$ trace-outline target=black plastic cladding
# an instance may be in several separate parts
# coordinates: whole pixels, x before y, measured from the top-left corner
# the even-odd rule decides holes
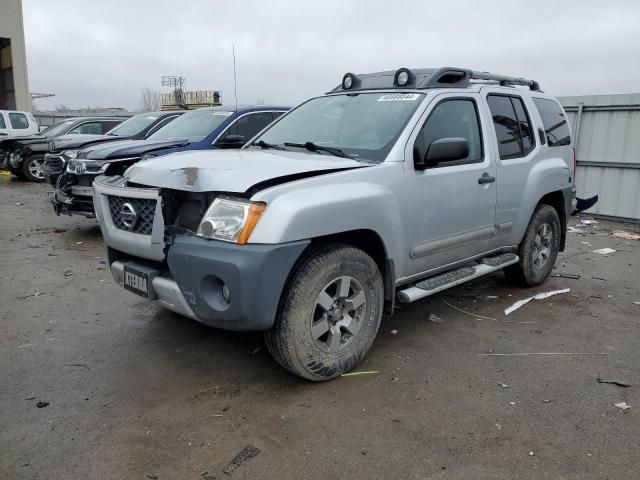
[[[471,80],[482,80],[496,82],[504,86],[519,85],[526,86],[535,91],[539,91],[540,87],[537,81],[494,74],[487,72],[477,72],[469,69],[450,67],[444,67],[436,69],[404,69],[357,75],[349,72],[353,79],[353,86],[349,89],[343,89],[342,83],[328,93],[383,89],[422,89],[445,88],[466,88],[471,84]],[[396,74],[401,70],[407,70],[410,74],[410,80],[405,86],[396,85]]]

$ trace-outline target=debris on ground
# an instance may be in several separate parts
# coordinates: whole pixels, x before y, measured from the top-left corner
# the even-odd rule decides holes
[[[616,251],[615,249],[607,248],[603,248],[595,250],[591,253],[596,253],[605,255],[611,253],[615,253]]]
[[[630,405],[625,402],[621,402],[619,403],[615,403],[614,405],[624,411],[630,409],[631,407],[631,405]]]
[[[548,298],[553,296],[570,292],[570,287],[565,289],[557,290],[553,291],[540,293],[536,295],[516,302],[511,306],[505,310],[503,314],[508,315],[533,300],[540,300]]]
[[[146,477],[151,480],[158,480],[158,476],[153,474],[147,474]]]
[[[597,356],[604,355],[609,355],[605,352],[597,352],[593,353],[589,352],[528,352],[526,353],[481,353],[476,355],[481,356],[534,356],[555,355],[559,356],[566,355],[593,355]]]
[[[216,480],[216,476],[207,472],[203,472],[201,476],[202,480]]]
[[[498,385],[502,388],[508,388],[510,387],[506,384],[501,382],[497,382]]]
[[[392,335],[396,335],[398,332],[398,330],[394,329],[390,331],[391,336]]]
[[[359,371],[357,372],[352,372],[346,373],[341,375],[341,377],[349,377],[356,376],[379,374],[379,371]]]
[[[606,380],[599,377],[598,376],[597,381],[598,383],[607,384],[611,384],[616,385],[622,387],[631,387],[631,384],[615,380]]]
[[[48,406],[49,404],[49,402],[43,401],[39,401],[36,403],[36,407],[39,408],[43,408]]]
[[[467,315],[480,319],[490,320],[497,321],[497,319],[474,314],[455,306],[443,299],[441,300],[447,305]]]
[[[259,448],[249,445],[245,446],[241,452],[232,460],[230,464],[225,467],[223,471],[226,474],[230,475],[242,464],[258,455],[260,452]]]
[[[598,224],[599,222],[595,220],[594,220],[582,219],[579,224],[582,225],[589,225]]]
[[[615,237],[624,239],[629,240],[640,240],[640,234],[637,234],[630,232],[622,230],[615,230],[612,232],[612,236]]]
[[[430,313],[428,317],[428,319],[432,322],[437,323],[441,323],[442,321],[442,319],[435,314],[431,313]]]
[[[596,280],[605,281],[609,281],[606,279],[601,277],[593,276],[592,275],[592,279]]]
[[[640,306],[640,301],[636,301],[632,303],[634,303],[634,305]]]
[[[68,270],[65,270],[63,274],[64,274],[65,278],[66,277],[73,275],[73,271],[70,269],[66,269]]]
[[[53,230],[54,233],[62,233],[66,232],[66,228],[62,228],[59,227],[55,228]]]
[[[534,456],[536,454],[532,451],[531,451],[527,454],[530,456]]]
[[[573,279],[579,279],[582,277],[578,274],[568,273],[554,273],[556,274],[552,274],[551,277],[555,277]]]
[[[570,233],[582,234],[585,232],[582,230],[568,225],[567,230]]]
[[[19,299],[25,299],[31,297],[36,297],[42,294],[42,292],[35,292],[35,293],[23,296],[17,297]]]

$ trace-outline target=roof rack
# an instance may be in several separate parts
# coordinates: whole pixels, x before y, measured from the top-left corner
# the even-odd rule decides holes
[[[472,80],[476,80],[488,82],[494,82],[502,86],[512,86],[516,85],[525,86],[535,91],[539,91],[540,87],[537,81],[494,74],[487,72],[477,72],[469,69],[450,67],[444,67],[436,69],[413,69],[401,68],[396,71],[389,71],[358,75],[350,73],[344,75],[342,83],[329,92],[386,89],[392,88],[397,89],[422,89],[445,88],[465,88],[472,84]]]

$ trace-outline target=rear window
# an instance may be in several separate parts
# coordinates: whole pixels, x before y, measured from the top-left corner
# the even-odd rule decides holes
[[[571,141],[569,125],[562,109],[555,101],[547,99],[533,98],[534,103],[540,114],[543,124],[548,144],[551,147],[570,145]]]
[[[28,121],[25,115],[21,113],[17,113],[9,113],[9,117],[12,128],[17,129],[28,129],[29,125]]]
[[[534,148],[534,140],[531,131],[529,117],[521,97],[515,96],[491,94],[487,98],[487,102],[489,106],[491,113],[497,138],[499,153],[501,159],[505,159],[521,157],[526,155]]]

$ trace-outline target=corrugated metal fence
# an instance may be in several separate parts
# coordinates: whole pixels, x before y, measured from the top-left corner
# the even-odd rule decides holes
[[[624,94],[622,95],[601,95],[559,98],[567,113],[577,147],[576,152],[577,163],[576,184],[579,197],[583,198],[598,194],[599,202],[587,212],[636,221],[640,221],[640,94]]]

